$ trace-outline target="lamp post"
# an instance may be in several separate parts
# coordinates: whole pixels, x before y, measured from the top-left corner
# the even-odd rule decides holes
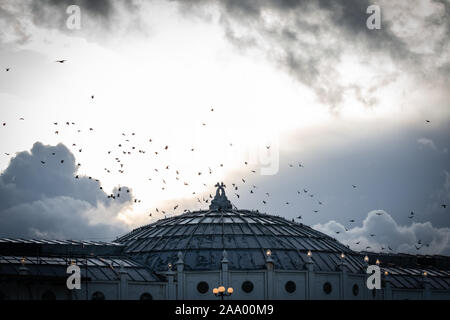
[[[233,292],[234,291],[232,287],[230,287],[227,289],[226,290],[224,286],[219,286],[218,288],[214,288],[213,290],[213,294],[217,297],[221,297],[221,300],[225,299],[224,298],[224,296],[231,296]]]

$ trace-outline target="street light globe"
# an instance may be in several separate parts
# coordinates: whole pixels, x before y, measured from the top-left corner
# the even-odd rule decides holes
[[[343,253],[342,252],[340,256],[342,260],[343,259],[345,258],[345,254]]]
[[[214,295],[218,294],[219,291],[218,288],[214,288],[213,290],[213,294],[216,294]]]
[[[369,261],[369,257],[367,255],[364,257],[364,260],[367,264]]]
[[[310,257],[312,256],[312,252],[309,250],[308,249],[307,256]]]
[[[233,292],[234,291],[232,287],[229,287],[227,290],[228,294],[230,294],[230,296]]]
[[[266,254],[269,258],[270,257],[272,253],[270,249],[269,248],[266,252]]]
[[[388,272],[386,270],[384,273],[385,276],[388,276]]]
[[[425,270],[423,273],[423,277],[424,275],[426,277],[428,274]]]
[[[379,259],[376,260],[376,265],[379,265],[380,263]]]
[[[225,287],[224,286],[220,286],[218,289],[219,293],[224,293],[225,291]]]

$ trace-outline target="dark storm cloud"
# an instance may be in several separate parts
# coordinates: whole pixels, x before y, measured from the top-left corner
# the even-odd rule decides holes
[[[55,146],[47,146],[37,141],[33,146],[30,152],[21,152],[16,154],[5,171],[0,176],[0,235],[4,237],[88,238],[99,238],[112,237],[123,232],[124,228],[115,222],[117,213],[131,203],[131,192],[127,192],[128,188],[122,187],[119,198],[115,200],[108,199],[106,193],[100,189],[100,183],[91,178],[79,175],[79,179],[75,179],[77,169],[74,156],[62,143]],[[103,223],[95,223],[100,219]],[[113,192],[118,193],[117,187]]]
[[[34,24],[43,26],[56,28],[64,30],[66,21],[68,16],[66,13],[67,8],[71,5],[77,5],[80,7],[82,14],[87,14],[91,17],[95,18],[97,22],[101,23],[104,27],[108,27],[112,16],[115,11],[113,2],[109,0],[97,0],[93,1],[85,0],[35,0],[31,2],[31,10]]]
[[[226,38],[240,50],[251,48],[263,50],[269,58],[303,84],[315,91],[320,101],[332,107],[338,106],[342,101],[345,92],[353,93],[356,99],[364,105],[371,107],[378,101],[374,96],[378,86],[364,92],[367,97],[361,98],[362,87],[358,84],[346,85],[341,83],[340,75],[335,68],[344,53],[352,53],[370,59],[377,55],[388,55],[400,69],[404,71],[420,74],[425,57],[412,50],[408,44],[393,32],[391,23],[383,18],[383,6],[381,6],[382,25],[380,30],[369,30],[366,25],[366,21],[369,16],[365,11],[373,2],[364,0],[252,0],[247,1],[231,0],[215,1],[221,10],[221,22],[224,28]],[[203,0],[180,2],[184,12],[194,12],[203,10],[212,2]],[[429,21],[431,27],[450,23],[448,12],[443,19],[441,15]],[[436,48],[436,55],[441,54],[445,49],[449,37],[444,37]],[[275,23],[268,23],[267,18],[270,14],[279,18]],[[445,5],[446,13],[449,9],[448,3],[437,0]],[[438,66],[437,70],[443,72],[448,68]],[[408,17],[412,12],[404,12]]]
[[[130,14],[134,13],[139,7],[136,1],[88,0],[34,0],[28,1],[18,0],[16,1],[10,1],[0,2],[0,35],[0,46],[6,42],[24,43],[33,36],[31,31],[27,29],[27,23],[31,21],[33,25],[50,29],[56,29],[64,33],[72,35],[83,36],[89,38],[98,36],[98,32],[103,33],[107,31],[113,32],[123,24],[116,17],[121,11],[125,11]],[[81,30],[71,30],[67,28],[66,23],[69,16],[67,8],[72,5],[79,5],[81,13]],[[135,21],[127,21],[132,23]]]
[[[384,18],[384,13],[399,7],[402,15],[412,19],[416,19],[413,5],[403,8],[401,3],[381,7],[382,24],[380,30],[369,30],[366,26],[368,15],[365,10],[373,3],[367,0],[226,0],[219,1],[195,0],[174,0],[180,7],[180,12],[193,15],[208,12],[211,6],[218,7],[220,14],[220,22],[224,30],[225,37],[240,51],[253,49],[262,51],[278,67],[315,92],[319,100],[333,109],[341,105],[347,92],[363,105],[373,107],[377,102],[376,93],[383,85],[364,88],[365,84],[357,83],[345,84],[337,67],[343,56],[349,53],[357,56],[364,65],[376,56],[390,57],[400,73],[407,72],[421,77],[425,73],[432,75],[438,74],[443,75],[444,82],[447,78],[450,61],[433,62],[448,49],[450,29],[450,5],[445,0],[434,0],[433,3],[440,4],[443,10],[438,10],[426,18],[424,28],[433,30],[442,26],[446,27],[447,34],[433,44],[433,55],[421,53],[411,47],[410,43],[392,30],[395,22]],[[136,1],[88,0],[36,0],[28,2],[18,1],[15,6],[0,5],[0,15],[10,21],[14,21],[14,28],[8,23],[8,34],[15,34],[16,41],[25,41],[30,37],[18,16],[24,11],[28,13],[35,25],[59,30],[66,33],[84,36],[90,39],[100,40],[105,38],[105,31],[117,35],[124,30],[141,29],[141,22],[135,14],[141,7],[141,2]],[[66,10],[70,4],[80,5],[82,13],[82,29],[78,31],[70,31],[65,26],[67,17]],[[400,24],[396,24],[397,29],[405,28]],[[275,16],[274,23],[269,21]],[[118,12],[126,14],[117,16]]]

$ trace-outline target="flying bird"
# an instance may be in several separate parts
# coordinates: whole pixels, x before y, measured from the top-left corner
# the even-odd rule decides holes
[[[63,63],[67,61],[68,60],[56,60],[55,62],[63,64],[61,63]]]

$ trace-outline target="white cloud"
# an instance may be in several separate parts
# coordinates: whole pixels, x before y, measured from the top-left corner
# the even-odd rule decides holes
[[[36,142],[30,152],[19,152],[11,161],[8,167],[0,176],[0,237],[17,237],[62,239],[67,238],[76,239],[111,240],[116,236],[127,231],[126,225],[119,219],[119,214],[130,207],[133,198],[127,187],[122,187],[120,192],[114,188],[113,193],[122,195],[113,201],[100,187],[100,181],[77,174],[74,155],[62,143],[55,146],[47,146]]]
[[[426,138],[419,138],[418,140],[417,138],[417,143],[422,146],[428,147],[436,151],[437,151],[437,148],[433,140]]]
[[[388,252],[397,252],[415,254],[450,254],[450,228],[436,228],[429,222],[414,222],[408,226],[404,226],[397,224],[390,214],[382,210],[374,210],[368,213],[361,226],[356,226],[345,231],[345,226],[338,222],[332,220],[324,224],[315,224],[313,228],[331,236],[355,250],[379,251]]]

